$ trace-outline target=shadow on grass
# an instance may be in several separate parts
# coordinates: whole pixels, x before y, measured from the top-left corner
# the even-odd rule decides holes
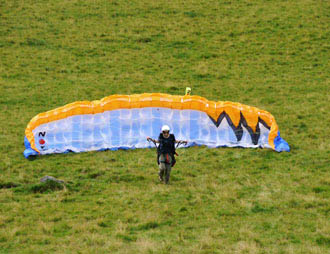
[[[62,190],[64,189],[64,185],[60,183],[53,181],[47,181],[43,183],[26,185],[20,187],[16,189],[15,188],[15,192],[22,193],[27,193],[25,194],[34,193],[50,193],[55,191]]]
[[[12,182],[0,182],[0,189],[7,189],[14,188],[19,186],[20,185]]]

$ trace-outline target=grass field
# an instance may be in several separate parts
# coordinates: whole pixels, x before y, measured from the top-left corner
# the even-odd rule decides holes
[[[289,1],[169,1],[43,0],[33,1],[0,0],[0,253],[252,253],[306,253],[321,254],[330,253],[330,170],[330,117],[329,94],[330,1],[295,0]],[[94,100],[113,94],[128,94],[148,92],[159,92],[183,95],[186,86],[192,87],[193,93],[211,100],[236,101],[269,111],[275,116],[282,136],[291,146],[291,153],[277,153],[271,150],[253,149],[211,149],[200,147],[181,149],[169,186],[158,183],[154,149],[95,152],[41,156],[31,162],[22,156],[25,127],[32,117],[39,113],[79,100]],[[51,175],[67,182],[65,189],[54,186],[43,186],[38,182],[44,175]]]

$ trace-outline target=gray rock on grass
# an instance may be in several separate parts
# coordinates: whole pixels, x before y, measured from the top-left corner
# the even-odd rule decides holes
[[[42,177],[40,181],[40,182],[44,183],[48,181],[52,181],[62,184],[64,184],[64,181],[62,180],[56,179],[55,177],[49,176],[45,175],[47,176]]]

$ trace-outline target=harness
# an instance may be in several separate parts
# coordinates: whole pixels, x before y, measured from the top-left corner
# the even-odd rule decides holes
[[[158,164],[161,163],[171,164],[172,168],[174,166],[176,162],[174,154],[175,154],[175,138],[173,134],[169,134],[171,135],[167,138],[164,138],[162,134],[160,134],[158,139],[159,141],[159,145],[157,148],[157,160]],[[162,156],[165,160],[164,161],[160,161],[160,159]],[[170,160],[170,156],[171,158],[173,160]],[[163,156],[160,155],[164,154],[163,155]]]
[[[157,144],[152,139],[148,140],[150,142],[151,140],[157,149],[157,162],[158,164],[162,163],[171,164],[172,168],[174,166],[176,162],[175,155],[178,156],[180,156],[176,153],[176,149],[182,144],[186,144],[186,142],[182,141],[177,142],[176,146],[175,143],[175,138],[173,134],[170,134],[170,138],[166,139],[160,133],[159,139],[159,143],[158,147]],[[164,140],[168,141],[167,142],[167,148],[168,149],[164,148]],[[163,158],[163,160],[160,160],[162,154],[164,155]],[[169,143],[171,143],[170,145],[170,149],[168,146]]]
[[[161,163],[170,164],[170,162],[172,167],[173,167],[175,163],[175,159],[174,162],[173,164],[173,160],[174,156],[169,155],[169,153],[163,154],[164,155],[163,157],[163,161],[161,158],[162,153],[161,155],[161,153],[157,153],[157,158],[158,164]],[[170,158],[172,158],[172,162],[171,164]]]

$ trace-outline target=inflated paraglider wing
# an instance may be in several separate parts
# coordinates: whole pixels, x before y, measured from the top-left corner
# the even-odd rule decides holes
[[[25,130],[25,143],[26,149],[24,153],[25,157],[39,154],[64,153],[69,151],[78,152],[109,149],[113,150],[122,149],[147,148],[152,146],[146,139],[147,135],[157,139],[162,125],[169,125],[178,140],[189,140],[188,146],[199,145],[205,145],[209,147],[222,147],[269,148],[279,151],[289,151],[289,146],[280,136],[274,117],[269,112],[238,103],[230,102],[214,102],[198,96],[178,96],[154,93],[154,94],[120,95],[113,95],[98,101],[87,101],[75,102],[47,112],[39,114],[32,119]]]

